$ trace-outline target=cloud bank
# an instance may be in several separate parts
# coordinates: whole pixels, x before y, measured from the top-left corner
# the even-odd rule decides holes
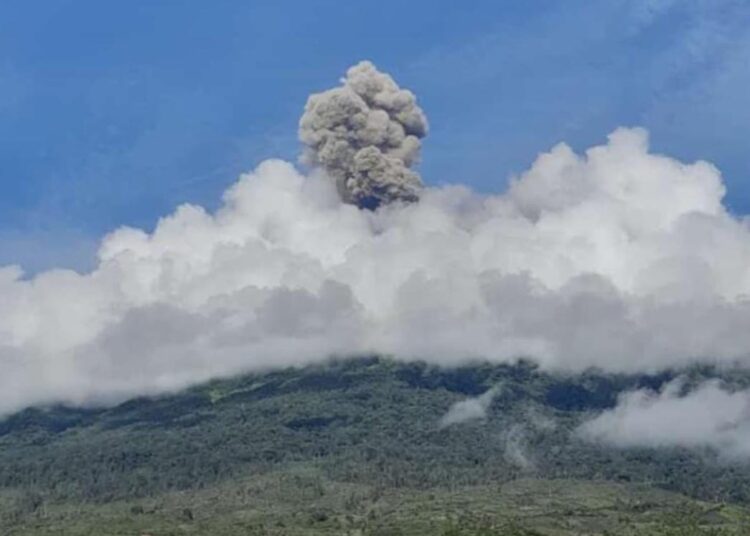
[[[285,161],[269,160],[243,176],[224,194],[223,205],[214,214],[194,205],[183,205],[157,223],[153,232],[123,227],[102,239],[96,268],[85,274],[55,269],[27,279],[16,266],[0,267],[0,414],[47,401],[80,404],[113,402],[135,395],[165,392],[214,377],[354,355],[376,353],[449,365],[479,359],[498,362],[530,357],[546,368],[580,370],[593,366],[612,371],[651,371],[701,360],[748,365],[750,345],[750,231],[746,220],[729,214],[722,205],[724,188],[719,171],[707,162],[685,163],[649,152],[646,131],[618,128],[605,143],[578,155],[563,143],[542,154],[503,194],[482,196],[461,185],[423,188],[418,202],[385,204],[373,212],[342,201],[331,174],[319,168],[306,176]]]
[[[710,448],[729,458],[747,458],[750,454],[750,390],[732,392],[726,389],[717,381],[707,381],[688,393],[682,395],[683,383],[677,380],[668,384],[659,392],[639,390],[622,394],[615,409],[606,411],[582,425],[578,432],[586,439],[620,447],[671,447]]]

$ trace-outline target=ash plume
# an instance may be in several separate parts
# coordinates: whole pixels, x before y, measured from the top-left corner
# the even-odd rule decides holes
[[[299,138],[306,148],[302,158],[308,164],[322,167],[336,182],[339,193],[344,201],[365,208],[373,209],[395,201],[412,202],[417,200],[422,186],[419,174],[410,169],[419,157],[420,141],[427,133],[429,124],[413,93],[399,87],[389,75],[381,72],[369,61],[363,61],[348,70],[341,87],[310,95],[299,123]]]

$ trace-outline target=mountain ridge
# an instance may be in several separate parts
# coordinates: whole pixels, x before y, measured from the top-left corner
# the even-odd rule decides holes
[[[665,517],[684,508],[702,510],[729,508],[742,513],[750,495],[750,467],[742,461],[728,462],[706,449],[668,448],[616,448],[583,441],[574,431],[590,416],[615,405],[619,394],[635,388],[659,388],[678,375],[677,371],[650,375],[613,375],[590,371],[579,375],[544,372],[530,362],[494,365],[485,363],[452,368],[374,358],[344,360],[214,381],[170,395],[133,399],[109,408],[30,408],[0,421],[0,486],[6,502],[0,501],[0,527],[7,524],[13,534],[37,534],[15,529],[35,526],[44,533],[45,516],[54,511],[55,527],[69,519],[66,508],[80,509],[95,517],[119,504],[126,511],[175,496],[184,498],[183,508],[202,516],[219,510],[196,506],[210,490],[242,489],[242,482],[264,482],[271,489],[290,478],[338,497],[351,489],[393,499],[408,491],[424,509],[431,497],[451,496],[453,506],[461,503],[459,490],[466,490],[465,515],[481,512],[464,526],[480,529],[487,489],[499,489],[529,480],[539,488],[583,481],[581,489],[626,489],[624,501],[666,492],[682,497],[673,510],[660,506]],[[439,421],[453,405],[479,395],[497,387],[485,416],[445,427]],[[714,376],[741,387],[750,382],[750,373],[696,366],[679,374],[688,384]],[[327,507],[327,519],[346,519],[346,499]],[[291,491],[285,500],[303,510],[317,501]],[[255,513],[257,519],[277,518],[283,503]],[[424,526],[442,527],[451,520],[438,514]],[[487,514],[493,523],[510,519],[506,513]],[[718,527],[733,526],[722,513]],[[576,498],[571,504],[588,504],[589,498]],[[376,509],[379,501],[362,499]],[[132,514],[136,526],[144,517]]]

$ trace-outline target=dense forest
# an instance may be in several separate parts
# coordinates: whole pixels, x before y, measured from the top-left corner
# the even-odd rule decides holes
[[[253,534],[339,533],[380,534],[596,534],[691,533],[742,534],[750,498],[750,464],[725,461],[709,450],[616,448],[585,442],[573,432],[584,419],[616,403],[619,392],[640,387],[658,388],[677,375],[669,371],[655,375],[610,375],[592,371],[578,375],[546,373],[527,362],[505,365],[478,364],[451,369],[368,357],[217,381],[165,397],[134,399],[114,407],[89,409],[58,407],[28,409],[0,421],[0,529],[0,534],[135,534]],[[497,390],[484,418],[449,426],[439,424],[452,404],[493,388]],[[750,373],[698,367],[680,373],[691,381],[718,376],[734,386],[750,385]],[[105,523],[111,532],[86,532]]]

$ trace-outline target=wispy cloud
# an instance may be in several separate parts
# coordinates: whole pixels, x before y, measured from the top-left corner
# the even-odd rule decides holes
[[[499,388],[494,387],[477,397],[473,397],[454,403],[440,421],[440,427],[442,428],[463,423],[469,421],[485,419],[487,416],[487,412],[493,400],[499,392]]]
[[[681,379],[668,384],[659,392],[640,390],[629,392],[621,396],[616,407],[606,411],[583,424],[578,431],[579,435],[586,439],[620,447],[669,447],[710,448],[729,458],[750,458],[750,390],[731,391],[717,381],[708,381],[687,392]]]

